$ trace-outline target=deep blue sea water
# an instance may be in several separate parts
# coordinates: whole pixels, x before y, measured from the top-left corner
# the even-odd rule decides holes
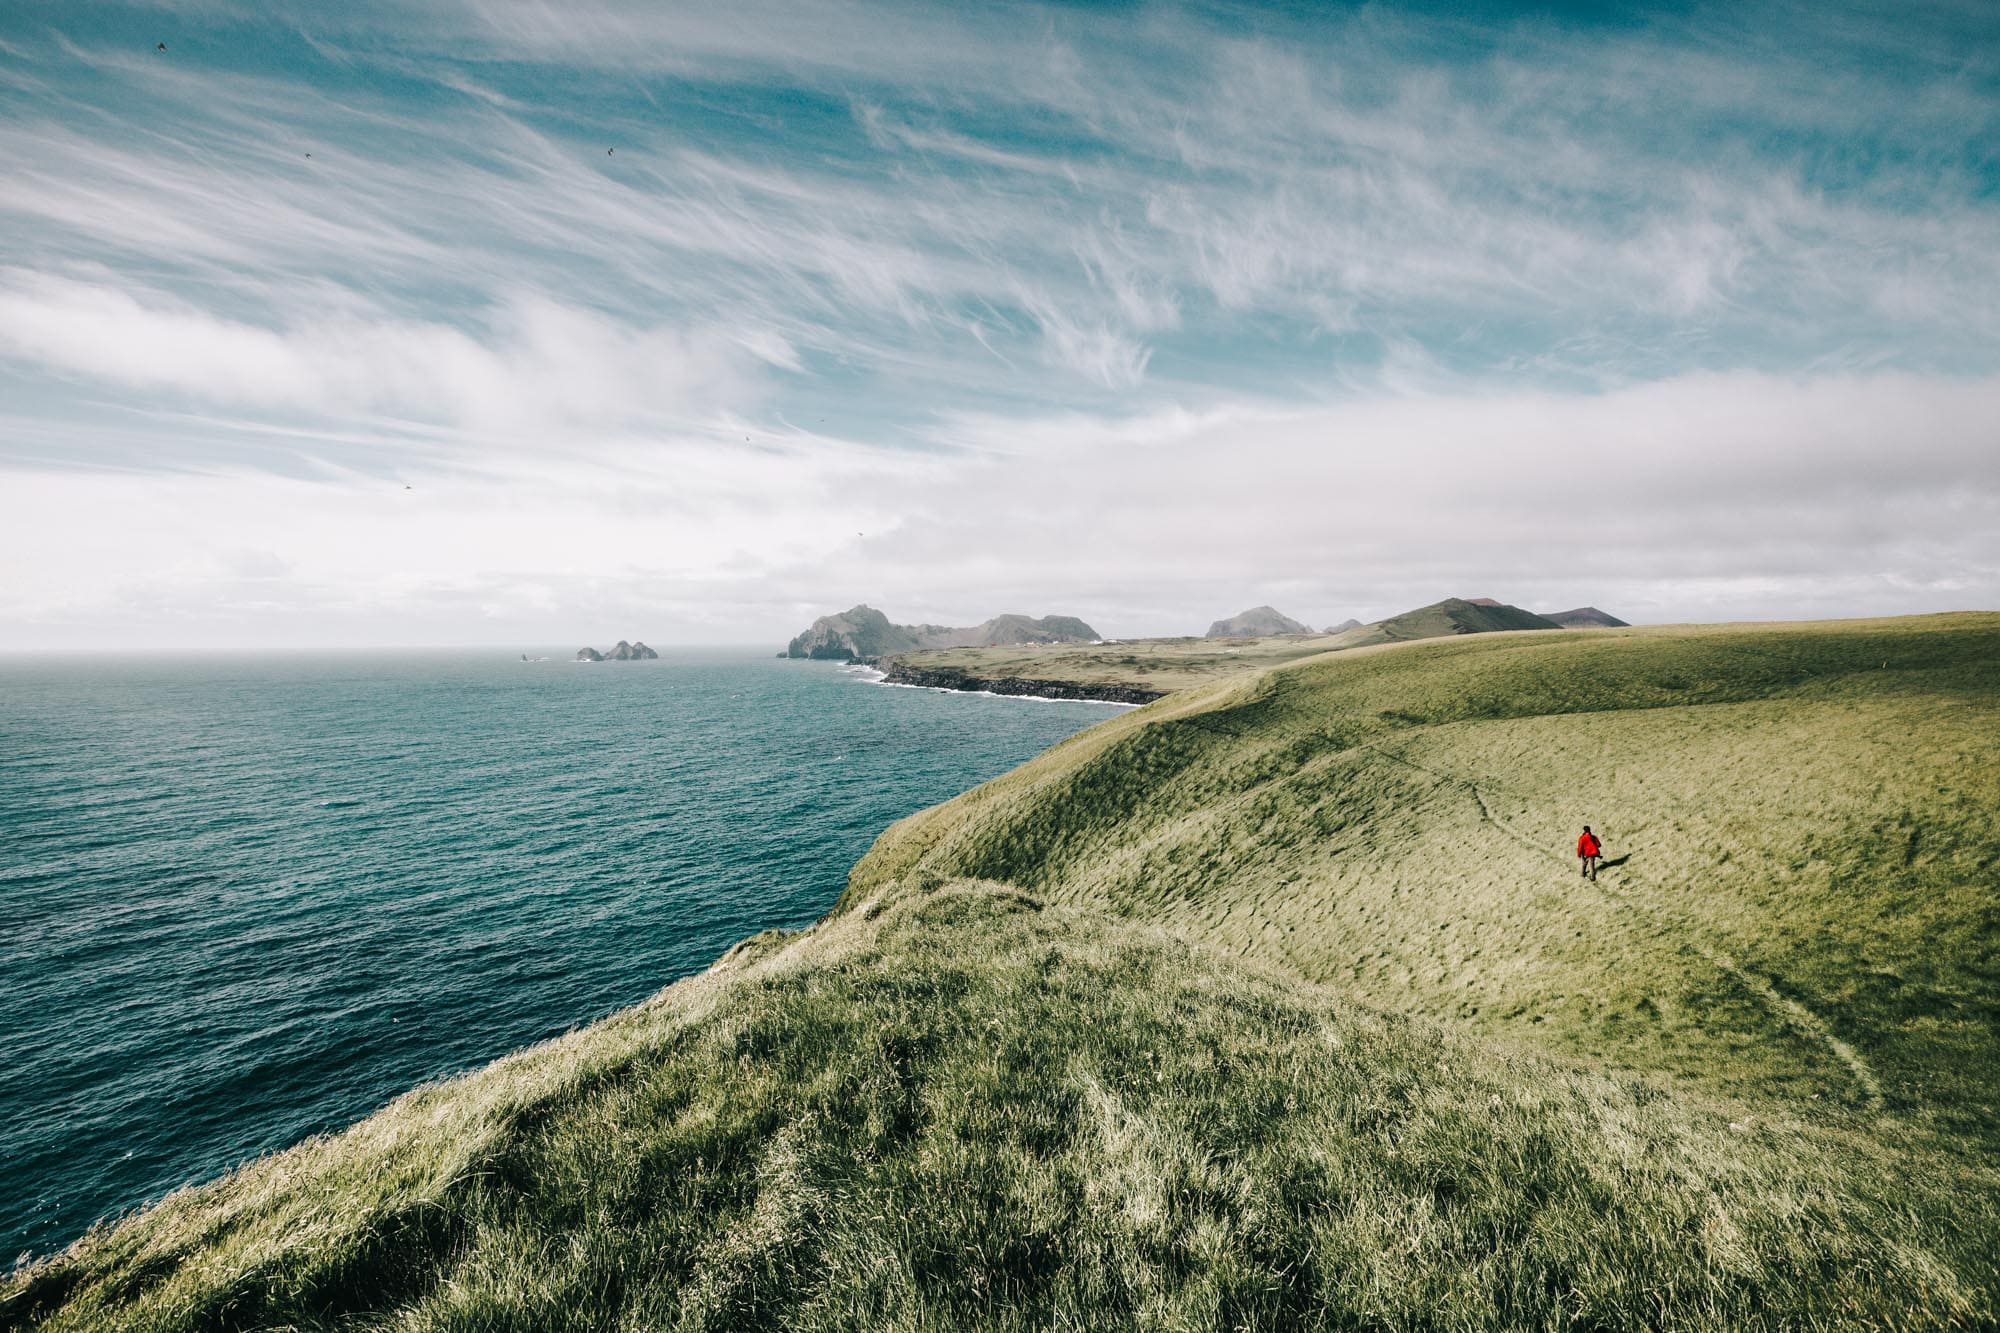
[[[1008,769],[1114,708],[878,687],[850,670],[738,651],[682,652],[644,663],[523,662],[508,654],[458,651],[313,657],[0,658],[0,1260],[63,1246],[96,1220],[363,1115],[418,1082],[466,1069],[639,1000],[760,928],[809,924],[837,898],[848,869],[886,824]]]

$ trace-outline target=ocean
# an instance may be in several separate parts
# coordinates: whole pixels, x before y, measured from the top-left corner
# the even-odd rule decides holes
[[[674,651],[653,662],[579,664],[550,649],[545,660],[473,651],[246,657],[0,658],[0,1235],[0,1258],[61,1248],[93,1223],[315,1133],[341,1128],[415,1084],[459,1072],[637,1001],[765,926],[806,926],[834,903],[850,866],[889,822],[1001,773],[1117,708],[874,686],[866,673],[745,651]]]

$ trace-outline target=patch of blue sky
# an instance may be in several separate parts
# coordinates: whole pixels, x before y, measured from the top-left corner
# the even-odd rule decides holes
[[[576,14],[468,0],[463,28],[366,5],[347,15],[217,8],[30,7],[6,31],[30,78],[0,90],[7,115],[48,189],[105,209],[81,228],[18,209],[5,260],[77,282],[108,268],[126,289],[189,301],[216,319],[284,334],[333,315],[449,326],[487,343],[503,338],[523,297],[571,306],[629,330],[673,323],[755,346],[762,386],[731,415],[833,404],[851,425],[903,426],[967,404],[1066,409],[1209,387],[1254,393],[1414,358],[1461,376],[1546,372],[1557,383],[1856,358],[1914,366],[1992,363],[1993,322],[1958,318],[1952,295],[1992,290],[1996,118],[1991,57],[1907,33],[1886,9],[1839,21],[1795,8],[1443,5],[1386,12],[1374,6],[1019,6],[916,25],[936,56],[863,60],[773,28],[768,52],[743,33],[700,27],[678,46],[674,16],[614,4]],[[851,12],[886,36],[915,11],[863,6]],[[1024,61],[1017,81],[985,44]],[[162,226],[116,225],[150,207]]]

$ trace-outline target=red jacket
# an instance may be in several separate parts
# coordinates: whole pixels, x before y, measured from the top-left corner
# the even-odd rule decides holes
[[[1578,857],[1595,856],[1600,853],[1601,845],[1596,837],[1588,831],[1580,836],[1577,846],[1577,853]]]

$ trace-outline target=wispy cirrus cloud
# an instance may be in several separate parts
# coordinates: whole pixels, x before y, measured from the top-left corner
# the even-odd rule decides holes
[[[777,335],[763,332],[688,334],[672,329],[635,329],[539,296],[522,296],[476,313],[478,333],[445,323],[400,320],[350,307],[298,313],[290,327],[272,328],[222,317],[173,297],[118,285],[0,270],[0,352],[49,370],[136,391],[169,390],[196,401],[241,408],[289,410],[331,419],[383,416],[477,432],[494,444],[525,434],[688,422],[755,401],[758,368],[796,366],[793,350]]]
[[[655,492],[730,517],[730,577],[710,583],[688,564],[595,557],[600,574],[750,603],[750,570],[812,602],[900,582],[882,532],[981,531],[935,516],[995,496],[1036,510],[988,533],[1088,522],[1057,564],[1017,563],[1023,589],[1078,576],[1134,590],[1165,568],[1210,612],[1195,553],[1239,584],[1276,565],[1369,570],[1378,587],[1494,567],[1475,547],[1360,525],[1393,559],[1321,544],[1307,495],[1396,509],[1423,478],[1486,476],[1470,456],[1436,454],[1441,431],[1482,439],[1539,493],[1595,439],[1687,459],[1717,487],[1748,457],[1780,479],[1874,475],[1856,450],[1824,455],[1818,404],[1852,393],[1883,457],[1912,447],[1896,418],[1928,422],[1924,448],[1976,460],[2000,447],[1961,396],[2000,369],[2000,68],[1971,7],[1823,10],[1772,5],[1639,15],[1613,26],[1363,11],[1282,16],[1189,6],[965,8],[760,0],[722,12],[627,3],[460,0],[435,6],[41,8],[0,35],[0,383],[11,402],[0,457],[59,505],[85,493],[46,480],[66,467],[210,476],[218,494],[249,495],[256,473],[360,496],[414,468],[520,492],[497,506],[518,516],[571,494],[606,513]],[[1782,515],[1733,528],[1698,491],[1620,463],[1629,485],[1675,500],[1630,556],[1661,571],[1627,605],[1757,609],[1680,568],[1698,539],[1754,587],[1801,587],[1797,554],[1774,550]],[[1827,547],[1829,568],[1865,549],[1885,583],[2000,590],[1971,530],[2000,481],[1971,464],[1932,479],[1930,540]],[[1256,477],[1286,497],[1270,537],[1191,540],[1114,516],[1123,502],[1200,526],[1201,505],[1253,506]],[[1445,486],[1420,510],[1529,552],[1518,578],[1579,559],[1558,533],[1456,503]],[[1806,487],[1821,533],[1864,531],[1860,487]],[[477,572],[408,548],[405,577],[470,588]],[[826,529],[839,553],[792,568],[786,533]],[[1026,457],[1062,483],[985,488]],[[562,485],[518,480],[534,455],[563,459]],[[1665,421],[1653,434],[1623,432],[1605,405]],[[9,580],[46,580],[39,561],[18,547]],[[1521,426],[1489,437],[1463,403]],[[1304,599],[1355,600],[1326,573]],[[495,546],[460,532],[452,547],[498,562]],[[1745,429],[1701,409],[1704,397],[1744,413]],[[1233,423],[1183,441],[1186,420]]]

